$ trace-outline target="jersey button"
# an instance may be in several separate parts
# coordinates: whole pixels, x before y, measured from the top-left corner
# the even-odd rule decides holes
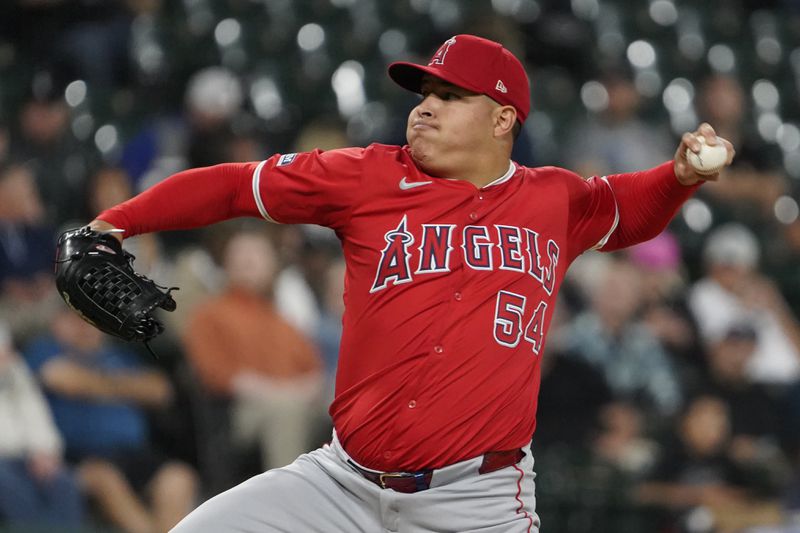
[[[383,457],[386,459],[390,459],[392,457],[392,453],[388,451],[387,451],[383,453]]]
[[[469,215],[469,218],[474,221],[478,219],[478,217],[477,213],[473,212],[472,211]]]
[[[416,407],[416,402],[415,400],[411,400],[408,404],[408,408],[412,409]]]
[[[484,198],[484,196],[483,195],[479,195],[478,198],[479,200],[483,200]]]
[[[461,301],[462,299],[462,294],[459,292],[455,292],[454,295],[454,299],[457,301]]]
[[[439,354],[443,353],[444,349],[443,346],[439,345],[436,345],[434,348],[434,352],[438,354]]]

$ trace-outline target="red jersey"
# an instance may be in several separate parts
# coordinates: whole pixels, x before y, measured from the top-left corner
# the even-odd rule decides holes
[[[436,468],[495,450],[517,449],[530,441],[535,429],[541,358],[559,287],[572,260],[589,248],[615,249],[642,241],[660,232],[694,188],[678,185],[670,162],[650,171],[585,180],[568,171],[554,167],[526,168],[510,162],[508,173],[481,189],[469,182],[431,177],[416,167],[406,147],[375,145],[364,148],[278,155],[260,163],[223,165],[189,172],[186,184],[164,184],[97,217],[131,233],[190,227],[234,216],[258,214],[279,223],[314,223],[334,228],[342,243],[346,264],[344,326],[334,400],[330,409],[338,437],[350,456],[363,465],[379,470],[394,471]],[[175,201],[184,192],[215,188],[183,208]]]

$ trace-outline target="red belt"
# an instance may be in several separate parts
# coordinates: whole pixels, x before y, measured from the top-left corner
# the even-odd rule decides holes
[[[429,489],[432,478],[433,470],[425,470],[414,472],[372,472],[361,468],[350,460],[351,465],[365,478],[383,489],[391,489],[403,493],[413,493]],[[516,464],[525,456],[525,452],[520,449],[485,453],[478,474],[486,474]]]

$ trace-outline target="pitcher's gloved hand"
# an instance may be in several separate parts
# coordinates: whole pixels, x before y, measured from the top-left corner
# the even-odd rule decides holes
[[[123,249],[119,240],[110,232],[99,232],[86,227],[67,231],[60,236],[57,248],[55,274],[57,288],[64,301],[85,320],[104,332],[127,341],[148,341],[164,331],[164,326],[153,316],[156,308],[172,311],[176,308],[176,303],[170,294],[175,288],[160,287],[148,278],[135,272],[132,265],[134,256]]]

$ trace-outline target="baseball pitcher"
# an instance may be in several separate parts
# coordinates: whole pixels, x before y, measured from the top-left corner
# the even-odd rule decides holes
[[[559,287],[571,262],[587,249],[614,250],[648,240],[663,230],[680,206],[706,180],[717,180],[720,171],[701,174],[688,163],[686,152],[700,152],[702,143],[725,148],[729,165],[735,150],[706,124],[682,137],[673,160],[646,171],[587,179],[556,167],[526,168],[510,160],[513,142],[530,110],[529,83],[521,62],[500,44],[471,35],[456,35],[442,44],[426,66],[397,61],[387,71],[397,84],[422,96],[407,118],[407,146],[371,145],[367,147],[274,155],[260,162],[221,165],[180,172],[134,198],[100,214],[78,237],[96,243],[148,232],[199,227],[235,217],[252,216],[283,224],[310,223],[332,227],[341,241],[346,261],[344,328],[334,400],[330,408],[335,428],[331,443],[282,468],[263,473],[205,502],[174,528],[175,533],[259,533],[452,532],[515,533],[539,531],[530,443],[535,429],[541,358]],[[148,313],[165,299],[157,294],[151,305],[138,306],[146,338],[160,331]],[[89,302],[61,290],[87,319],[102,323]],[[80,253],[72,253],[61,265],[80,260]]]

